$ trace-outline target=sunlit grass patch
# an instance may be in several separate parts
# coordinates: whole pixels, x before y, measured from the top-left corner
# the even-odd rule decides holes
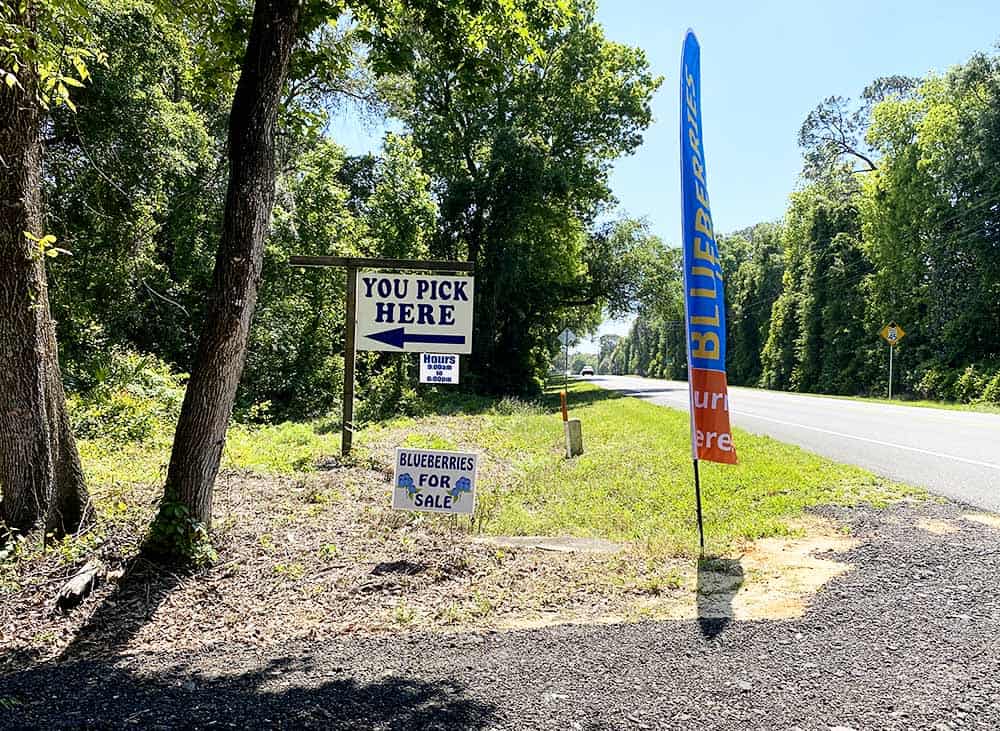
[[[475,449],[484,453],[475,529],[494,534],[590,536],[634,544],[654,555],[688,555],[696,552],[697,540],[687,414],[579,383],[570,384],[570,413],[583,421],[585,454],[571,460],[564,459],[563,430],[555,391],[534,402],[507,400],[466,413],[403,419],[373,425],[358,435],[359,454],[372,447],[387,452],[395,446],[448,450]],[[855,467],[839,464],[770,438],[734,430],[740,465],[701,464],[705,528],[710,550],[720,552],[746,541],[791,533],[788,521],[812,505],[869,502],[878,505],[918,492]],[[228,433],[222,468],[268,475],[289,475],[313,470],[320,460],[340,454],[340,433],[324,421],[257,426],[234,424]],[[112,520],[135,520],[119,508],[135,503],[135,486],[163,485],[169,454],[170,436],[162,429],[142,443],[121,443],[108,440],[81,440],[81,454],[99,513]]]
[[[222,468],[246,470],[262,474],[291,474],[313,469],[319,459],[339,454],[341,441],[340,430],[329,431],[317,422],[297,423],[286,422],[278,425],[258,426],[234,425],[229,429]]]
[[[639,543],[655,554],[690,554],[697,549],[697,535],[687,413],[617,396],[578,383],[570,393],[571,414],[583,420],[584,454],[570,461],[563,457],[563,428],[556,410],[546,414],[510,417],[488,416],[476,440],[488,454],[511,461],[521,478],[507,484],[486,484],[485,490],[497,493],[493,513],[482,525],[489,533],[526,535],[566,533]],[[788,520],[812,505],[828,504],[881,503],[917,493],[914,489],[883,480],[859,468],[838,464],[777,440],[736,430],[734,435],[741,464],[734,466],[701,463],[702,489],[706,532],[711,550],[722,551],[739,542],[789,533]]]

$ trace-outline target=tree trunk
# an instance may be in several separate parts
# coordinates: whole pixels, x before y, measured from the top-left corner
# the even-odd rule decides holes
[[[58,536],[77,530],[89,515],[88,500],[77,448],[69,424],[59,366],[54,326],[49,307],[44,255],[39,251],[39,245],[25,236],[25,231],[41,238],[43,225],[41,183],[42,144],[40,136],[41,111],[36,99],[38,82],[36,68],[28,63],[19,73],[20,88],[0,83],[0,494],[0,518],[10,527],[24,532],[44,517],[45,530]],[[32,23],[29,7],[15,22]]]
[[[257,0],[245,55],[229,121],[229,177],[222,232],[204,328],[176,430],[163,500],[157,522],[166,527],[178,519],[177,506],[182,506],[186,518],[210,528],[213,488],[219,467],[228,423],[245,362],[248,335],[260,284],[264,240],[267,233],[275,195],[275,142],[276,121],[292,49],[298,34],[300,0]]]

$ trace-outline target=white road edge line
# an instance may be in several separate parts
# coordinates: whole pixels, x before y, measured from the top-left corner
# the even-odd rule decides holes
[[[737,417],[743,415],[788,426],[815,431],[844,438],[857,440],[874,444],[928,455],[962,462],[974,465],[1000,470],[1000,465],[919,448],[848,434],[831,430],[786,421],[763,416],[742,410],[736,410],[732,414]]]

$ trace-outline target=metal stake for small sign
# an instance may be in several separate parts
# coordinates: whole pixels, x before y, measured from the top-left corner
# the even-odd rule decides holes
[[[359,269],[380,269],[474,273],[475,263],[455,261],[431,261],[396,259],[320,256],[290,256],[288,265],[295,267],[344,267],[347,275],[345,344],[342,425],[342,455],[346,456],[351,452],[354,432],[354,405],[356,350],[357,300],[357,275]]]

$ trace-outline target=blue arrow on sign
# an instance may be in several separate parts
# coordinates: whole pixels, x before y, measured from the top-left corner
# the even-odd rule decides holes
[[[467,341],[465,335],[443,335],[408,333],[401,327],[365,335],[369,338],[397,348],[402,349],[405,343],[450,344],[463,344]]]

